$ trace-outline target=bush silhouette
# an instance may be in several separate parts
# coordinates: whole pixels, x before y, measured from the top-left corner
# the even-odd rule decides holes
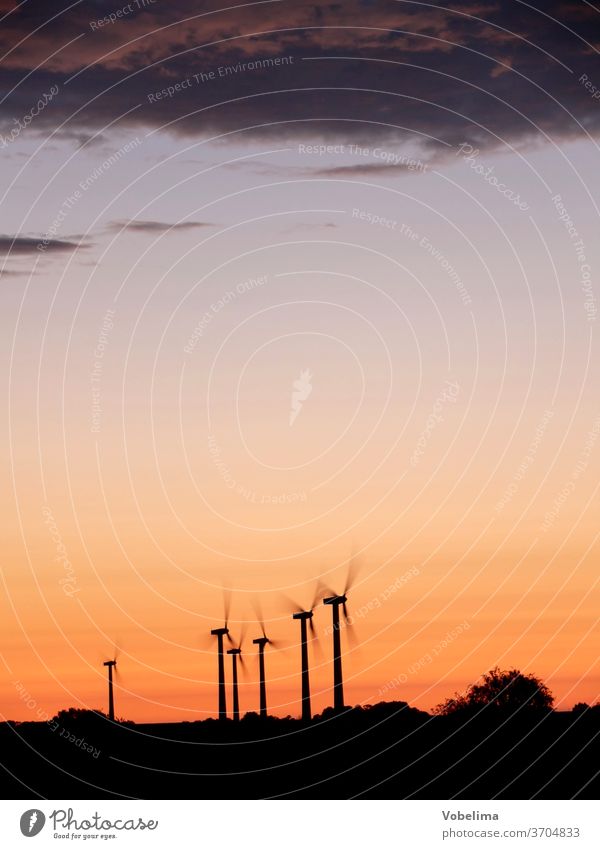
[[[494,711],[501,711],[505,713],[527,713],[552,710],[554,699],[550,691],[543,682],[532,674],[526,675],[515,669],[503,671],[496,667],[483,676],[480,682],[471,685],[465,694],[457,694],[435,708],[434,713],[441,715],[447,715],[463,712],[475,713],[485,709],[487,713]]]
[[[65,726],[69,726],[74,724],[81,725],[97,725],[100,723],[106,723],[109,719],[108,715],[99,709],[86,709],[72,707],[60,710],[52,720]],[[133,721],[120,718],[116,718],[116,722],[126,725],[135,725]]]

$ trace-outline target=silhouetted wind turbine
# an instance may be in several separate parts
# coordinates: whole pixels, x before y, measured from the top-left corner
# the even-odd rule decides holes
[[[267,718],[266,678],[265,673],[265,664],[264,651],[267,644],[276,646],[275,642],[269,639],[266,635],[264,623],[257,601],[257,613],[262,632],[262,637],[253,640],[253,644],[258,645],[259,661],[260,712],[260,718]]]
[[[108,679],[109,707],[108,711],[109,719],[114,722],[115,720],[114,702],[113,683],[113,667],[116,674],[117,658],[116,650],[114,659],[103,662],[103,665],[108,668]]]
[[[233,642],[227,626],[229,617],[231,596],[230,591],[224,590],[224,612],[225,620],[224,627],[210,630],[211,635],[217,637],[218,653],[218,715],[220,720],[226,720],[227,716],[226,701],[225,676],[224,659],[224,643],[223,638],[226,636],[229,641]]]
[[[240,664],[243,666],[244,662],[242,656],[242,646],[244,637],[244,633],[243,631],[238,647],[231,648],[227,652],[232,658],[232,679],[233,701],[233,721],[239,721],[240,717],[238,687],[238,673],[237,662],[239,657]]]
[[[267,718],[266,680],[265,682],[265,670],[264,649],[269,642],[268,637],[264,636],[253,640],[253,644],[258,645],[259,663],[259,682],[260,704],[260,718]]]
[[[332,609],[333,629],[333,666],[334,688],[334,710],[344,710],[343,678],[342,669],[340,625],[340,613],[338,609],[342,606],[345,621],[349,628],[349,624],[347,611],[347,593],[354,581],[358,567],[354,558],[351,558],[349,565],[344,590],[341,595],[333,595],[323,600],[325,605],[330,605]]]
[[[315,607],[322,592],[320,584],[318,584],[312,604],[308,610],[304,610],[295,605],[299,609],[291,616],[295,620],[299,620],[301,627],[301,674],[302,696],[302,721],[310,721],[312,717],[310,698],[309,666],[308,657],[308,645],[307,622],[308,622],[313,639],[315,634],[314,624],[312,620],[314,607]]]

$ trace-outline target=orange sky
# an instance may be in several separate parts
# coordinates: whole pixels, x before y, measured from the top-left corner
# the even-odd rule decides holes
[[[343,635],[346,700],[350,704],[399,699],[428,710],[493,667],[515,667],[543,678],[563,708],[600,699],[598,537],[600,467],[597,334],[600,172],[594,130],[598,109],[570,66],[566,83],[558,59],[523,54],[529,42],[461,13],[429,12],[358,1],[330,8],[332,33],[313,28],[315,3],[264,4],[233,21],[214,18],[144,37],[147,26],[169,24],[164,5],[93,37],[83,7],[74,12],[63,37],[83,37],[48,61],[42,72],[63,86],[48,111],[2,149],[7,191],[0,209],[0,384],[7,411],[0,424],[3,452],[0,624],[0,716],[32,720],[72,705],[106,708],[105,661],[119,643],[117,714],[137,721],[192,720],[215,714],[217,661],[209,630],[223,623],[223,586],[232,589],[231,631],[236,639],[247,621],[241,710],[258,707],[255,597],[260,598],[269,634],[282,645],[268,651],[269,708],[278,715],[300,714],[300,651],[287,597],[307,606],[318,579],[339,592],[352,550],[362,566],[349,595],[357,645]],[[292,52],[299,61],[276,78],[257,75],[150,101],[147,95],[196,70],[260,55]],[[57,44],[54,24],[12,50],[0,77],[19,99],[10,107],[26,115],[31,71]],[[332,703],[329,613],[321,604],[314,613],[322,655],[311,645],[313,709]],[[576,127],[539,92],[538,78],[582,118]],[[7,20],[1,40],[25,35],[27,6]],[[457,147],[460,132],[481,146],[478,172]],[[362,50],[361,67],[330,62],[328,51]],[[181,45],[224,38],[199,61]],[[418,170],[392,165],[384,157],[416,157]],[[383,84],[400,86],[388,99],[374,96]],[[239,35],[259,24],[268,34],[262,39]],[[55,223],[47,251],[35,243]],[[580,42],[565,58],[589,59]],[[66,126],[51,131],[50,108]],[[291,33],[278,39],[268,33],[286,24]],[[483,176],[489,168],[508,193]],[[359,40],[351,27],[366,16]],[[263,98],[266,84],[283,89]],[[342,147],[319,153],[325,141]],[[565,226],[566,209],[577,236]]]

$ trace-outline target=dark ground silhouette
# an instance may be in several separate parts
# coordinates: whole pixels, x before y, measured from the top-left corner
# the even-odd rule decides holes
[[[261,718],[250,713],[239,722],[208,720],[192,723],[164,724],[111,724],[103,715],[71,710],[46,723],[1,723],[0,728],[1,791],[4,798],[203,798],[381,798],[460,799],[598,798],[600,791],[600,710],[581,707],[570,712],[538,711],[526,715],[485,710],[475,715],[465,712],[431,716],[398,701],[336,713],[328,710],[308,724],[294,719]]]

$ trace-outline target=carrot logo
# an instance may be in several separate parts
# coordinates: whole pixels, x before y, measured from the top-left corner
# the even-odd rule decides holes
[[[23,813],[20,820],[20,826],[22,834],[27,837],[33,837],[40,833],[45,824],[45,815],[40,809],[30,809]]]
[[[304,401],[308,398],[311,393],[313,388],[311,383],[312,375],[309,370],[303,370],[299,378],[293,382],[293,390],[291,396],[291,407],[289,424],[292,426],[302,408]]]

